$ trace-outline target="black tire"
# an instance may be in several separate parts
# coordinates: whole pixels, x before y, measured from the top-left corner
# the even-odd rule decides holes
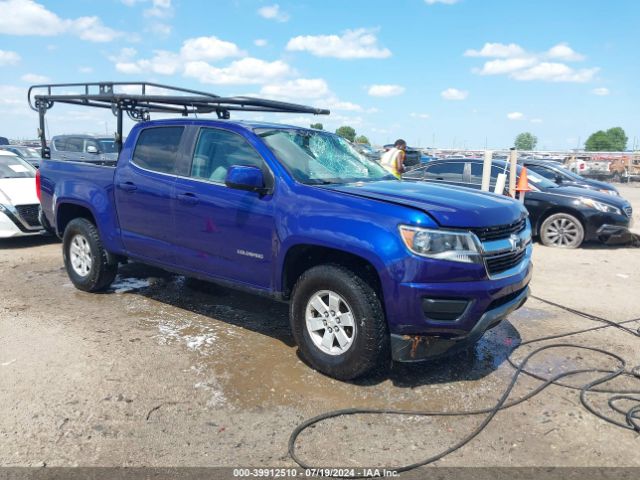
[[[116,276],[118,268],[118,259],[106,251],[103,246],[96,225],[84,218],[78,218],[71,221],[65,229],[63,237],[63,253],[64,263],[69,277],[76,288],[83,291],[94,292],[103,290],[110,286]],[[82,275],[72,264],[72,242],[77,239],[85,239],[88,246],[87,256],[90,260],[90,266],[86,274]]]
[[[545,246],[572,249],[578,248],[583,242],[585,233],[584,228],[579,219],[570,214],[562,212],[551,215],[545,219],[540,228],[540,237],[541,241]]]
[[[337,265],[322,265],[311,268],[300,276],[294,287],[290,307],[290,319],[293,335],[302,358],[317,370],[327,375],[340,380],[351,380],[369,373],[390,363],[388,329],[380,300],[372,287],[352,271]],[[342,298],[352,314],[354,328],[351,330],[352,342],[343,354],[326,354],[312,339],[307,325],[306,316],[307,308],[311,298],[323,291],[335,292]]]

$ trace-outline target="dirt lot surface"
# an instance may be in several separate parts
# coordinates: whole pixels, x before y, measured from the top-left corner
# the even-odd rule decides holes
[[[341,383],[320,375],[299,360],[289,332],[286,305],[213,286],[195,288],[182,278],[133,264],[125,265],[111,292],[88,295],[73,288],[62,267],[60,244],[52,239],[34,238],[0,242],[0,466],[295,466],[286,449],[290,432],[300,421],[331,409],[351,407],[381,407],[446,411],[491,407],[504,391],[514,371],[506,359],[516,345],[535,338],[600,325],[595,322],[533,299],[484,337],[474,350],[436,363],[394,366],[390,371],[357,383]],[[640,436],[600,420],[581,406],[578,391],[553,385],[529,401],[499,413],[482,433],[462,448],[435,463],[442,466],[640,466]],[[359,416],[330,420],[301,435],[298,454],[310,464],[338,466],[391,466],[417,461],[452,445],[483,421],[483,417]],[[572,252],[535,245],[535,271],[532,286],[533,295],[618,322],[640,317],[640,248],[591,245]],[[575,368],[615,368],[616,363],[602,354],[568,347],[548,350],[533,359],[529,369],[544,376]],[[640,364],[640,339],[611,327],[558,340],[611,350],[625,359],[629,368]],[[623,185],[620,192],[634,204],[636,225],[640,225],[640,187]],[[608,395],[595,393],[588,396],[595,408],[624,423],[624,417],[607,408]],[[520,379],[510,398],[521,397],[541,382],[526,376]],[[616,379],[617,389],[640,390],[640,379]],[[589,373],[564,380],[579,387],[593,377]],[[538,344],[520,348],[512,356],[517,361]],[[639,320],[626,325],[634,330],[640,328]]]

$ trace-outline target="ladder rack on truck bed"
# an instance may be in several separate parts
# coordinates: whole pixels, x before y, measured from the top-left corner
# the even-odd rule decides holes
[[[96,82],[90,83],[45,84],[31,86],[28,91],[28,100],[30,108],[39,113],[39,128],[38,133],[43,151],[47,148],[45,133],[45,113],[56,103],[85,106],[110,109],[117,118],[116,147],[119,153],[122,147],[123,131],[123,111],[134,121],[148,121],[151,113],[162,113],[179,114],[183,116],[214,113],[221,119],[229,119],[231,111],[275,112],[286,113],[306,113],[318,115],[328,115],[330,110],[285,102],[249,97],[223,97],[206,92],[147,82]],[[68,89],[81,89],[82,93],[70,93]]]

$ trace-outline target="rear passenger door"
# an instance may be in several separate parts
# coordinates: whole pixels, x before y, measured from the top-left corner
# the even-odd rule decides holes
[[[273,176],[262,157],[244,136],[228,130],[217,128],[201,128],[197,136],[192,158],[189,178],[179,177],[176,182],[174,203],[177,255],[184,266],[190,270],[212,277],[238,282],[254,287],[268,289],[271,285],[271,278],[275,230],[273,193],[262,194],[234,189],[226,186],[224,182],[229,168],[234,165],[256,166],[262,169],[268,186],[273,188]]]
[[[128,162],[118,165],[114,179],[116,205],[123,244],[130,255],[168,265],[173,264],[175,259],[172,244],[174,235],[172,203],[173,191],[176,178],[176,166],[184,132],[184,127],[180,126],[148,127],[140,131],[131,157]]]

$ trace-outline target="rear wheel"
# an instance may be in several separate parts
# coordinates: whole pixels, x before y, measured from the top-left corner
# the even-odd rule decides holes
[[[290,312],[293,334],[302,356],[310,365],[319,371],[340,380],[350,380],[369,373],[389,360],[389,338],[385,319],[379,299],[372,287],[356,274],[345,268],[335,265],[322,265],[311,268],[300,277],[293,290]]]
[[[542,243],[547,246],[563,248],[578,248],[582,243],[584,239],[584,229],[580,221],[572,215],[565,213],[558,213],[550,216],[543,222],[540,231],[540,235]]]
[[[97,228],[88,219],[78,218],[71,221],[65,229],[63,239],[63,253],[64,263],[69,277],[76,288],[84,291],[93,292],[105,289],[113,282],[117,273],[118,265],[117,258],[107,252],[102,245]]]

